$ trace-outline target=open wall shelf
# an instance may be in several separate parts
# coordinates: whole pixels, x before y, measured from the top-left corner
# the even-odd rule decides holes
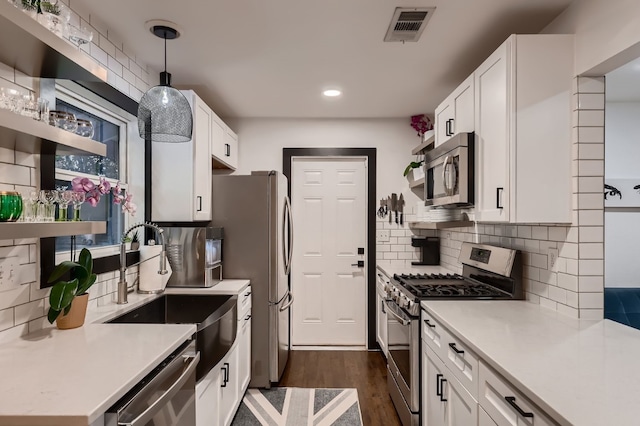
[[[51,222],[45,223],[23,222],[4,222],[0,223],[0,239],[4,240],[8,239],[41,238],[86,234],[104,234],[106,231],[106,222],[83,221],[81,222]]]
[[[468,221],[449,221],[447,222],[409,222],[408,224],[410,228],[417,229],[425,229],[429,230],[440,229],[453,228],[470,227],[474,225],[474,222]]]

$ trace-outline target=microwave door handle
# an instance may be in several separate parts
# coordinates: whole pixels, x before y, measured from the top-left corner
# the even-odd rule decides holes
[[[457,185],[458,178],[458,174],[456,169],[455,158],[451,156],[451,166],[449,170],[449,172],[451,179],[451,183],[450,194],[448,194],[452,196],[455,195],[455,189]]]
[[[442,173],[443,186],[445,191],[445,195],[449,196],[450,195],[450,191],[447,185],[447,165],[450,157],[447,155],[444,160],[443,162]]]

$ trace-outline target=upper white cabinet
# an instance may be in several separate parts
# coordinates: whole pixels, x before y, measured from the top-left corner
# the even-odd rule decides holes
[[[475,116],[477,184],[476,220],[486,222],[533,223],[571,223],[571,82],[573,75],[573,39],[571,35],[539,35],[511,35],[475,72]]]
[[[474,131],[475,108],[474,99],[474,77],[472,74],[456,88],[435,110],[435,146],[439,145],[457,133],[470,132]]]
[[[211,147],[214,163],[214,168],[219,169],[225,169],[236,170],[238,165],[238,136],[220,119],[216,115],[214,122],[216,137],[212,139],[212,143]]]
[[[212,132],[212,124],[213,111],[191,90],[181,91],[187,97],[193,113],[193,130],[192,139],[186,143],[153,143],[151,148],[152,154],[152,184],[151,188],[152,204],[152,220],[156,222],[179,221],[206,221],[211,220],[211,177],[212,173],[210,143]]]

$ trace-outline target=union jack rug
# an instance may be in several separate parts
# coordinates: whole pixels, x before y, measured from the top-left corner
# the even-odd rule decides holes
[[[248,389],[245,395],[233,421],[231,426],[358,426],[362,426],[362,422],[358,397],[356,389],[325,389],[303,388],[274,388],[270,389]]]

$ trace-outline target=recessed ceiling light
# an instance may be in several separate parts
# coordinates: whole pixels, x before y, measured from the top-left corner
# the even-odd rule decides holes
[[[335,89],[329,89],[324,91],[323,90],[323,95],[327,97],[336,97],[341,95],[343,93],[339,90]]]

